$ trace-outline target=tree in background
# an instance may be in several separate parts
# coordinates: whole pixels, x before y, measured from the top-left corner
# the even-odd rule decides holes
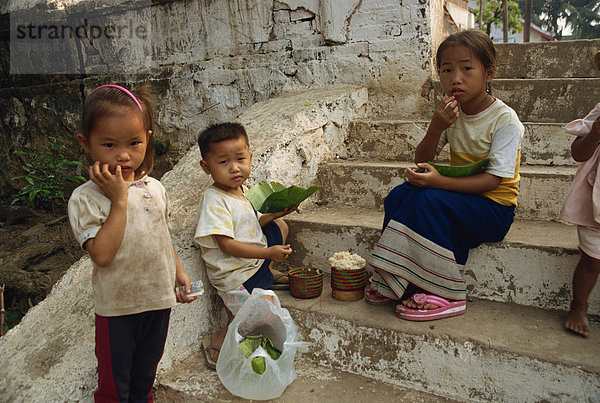
[[[491,34],[492,25],[494,24],[502,28],[503,15],[502,14],[502,0],[493,0],[484,2],[482,17],[483,15],[483,27],[480,28],[489,35]],[[522,15],[519,5],[516,1],[510,0],[508,2],[508,30],[513,33],[522,31],[522,25],[519,19]],[[472,10],[476,21],[479,19],[479,7]]]
[[[596,0],[591,1],[587,0],[581,1],[571,1],[566,10],[565,11],[567,25],[573,30],[573,39],[581,39],[600,38],[600,1]]]
[[[564,30],[569,28],[572,32],[572,39],[577,39],[600,38],[600,0],[533,0],[532,22],[553,34],[559,40],[563,38]],[[525,5],[525,0],[516,0],[523,9]]]

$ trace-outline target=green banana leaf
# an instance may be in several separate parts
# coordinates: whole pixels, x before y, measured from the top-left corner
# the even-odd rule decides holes
[[[251,203],[254,209],[262,213],[268,213],[281,211],[287,208],[295,207],[322,187],[318,186],[312,186],[307,189],[296,186],[286,187],[276,182],[269,183],[265,181],[257,184],[245,192],[244,195]]]
[[[281,355],[281,352],[275,347],[267,336],[257,335],[247,335],[239,344],[241,350],[245,358],[248,358],[260,345],[273,360],[277,360]],[[264,357],[256,357],[251,360],[251,365],[254,372],[261,375],[266,371],[266,361]]]
[[[473,163],[462,164],[453,166],[441,165],[430,162],[428,163],[437,170],[442,176],[451,177],[464,177],[473,175],[483,173],[489,162],[489,158],[484,159]]]

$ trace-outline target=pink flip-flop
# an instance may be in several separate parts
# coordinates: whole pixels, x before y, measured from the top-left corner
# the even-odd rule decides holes
[[[464,314],[466,310],[466,301],[453,301],[451,302],[441,297],[437,296],[420,293],[412,295],[412,299],[418,304],[430,303],[439,306],[439,308],[429,310],[423,309],[416,309],[407,307],[402,304],[397,304],[395,311],[396,316],[406,320],[415,321],[425,321],[441,319]]]

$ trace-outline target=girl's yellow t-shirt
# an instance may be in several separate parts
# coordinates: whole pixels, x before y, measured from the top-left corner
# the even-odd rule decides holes
[[[466,115],[461,109],[459,118],[454,124],[444,131],[438,144],[437,150],[438,154],[446,144],[450,144],[451,165],[455,165],[476,162],[486,158],[491,158],[485,172],[503,178],[498,188],[482,195],[502,205],[517,205],[518,190],[521,141],[524,135],[524,127],[514,110],[509,107],[497,98],[490,107],[476,115]]]

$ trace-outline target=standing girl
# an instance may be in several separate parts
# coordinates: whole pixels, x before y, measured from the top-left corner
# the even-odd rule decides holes
[[[490,84],[496,74],[496,53],[493,43],[486,34],[478,30],[467,30],[452,35],[443,41],[436,54],[436,63],[441,85],[445,95],[435,111],[426,134],[416,149],[415,159],[418,169],[406,169],[407,182],[393,189],[384,201],[385,214],[382,236],[371,257],[370,264],[374,270],[371,287],[367,292],[367,303],[381,305],[401,301],[396,307],[396,315],[407,320],[433,320],[465,313],[466,288],[463,272],[469,250],[485,242],[498,242],[504,238],[513,221],[518,192],[520,152],[520,145],[524,129],[515,112],[501,101],[492,96]],[[451,165],[477,162],[489,157],[489,164],[483,173],[457,178],[441,176],[427,161],[433,160],[447,143],[450,147]]]
[[[581,256],[573,274],[572,287],[572,297],[570,311],[565,324],[566,328],[586,338],[591,335],[590,325],[587,314],[588,306],[588,299],[600,274],[600,103],[598,103],[590,113],[583,119],[577,119],[567,124],[565,128],[567,133],[577,136],[571,146],[571,156],[580,163],[572,187],[563,204],[559,217],[563,220],[577,225],[579,244]],[[595,58],[595,62],[600,70],[600,51]]]
[[[104,85],[95,89],[85,100],[82,116],[82,133],[76,137],[93,162],[89,169],[90,180],[76,189],[69,200],[68,210],[70,223],[77,240],[88,253],[93,261],[92,283],[94,292],[96,339],[96,354],[98,361],[98,388],[94,395],[96,401],[151,401],[156,368],[162,355],[168,328],[170,311],[176,302],[190,302],[196,298],[187,298],[184,293],[175,294],[175,286],[183,285],[190,293],[190,279],[176,256],[167,225],[169,210],[167,195],[160,182],[148,176],[153,166],[152,127],[152,112],[147,85],[131,91],[117,85]]]

